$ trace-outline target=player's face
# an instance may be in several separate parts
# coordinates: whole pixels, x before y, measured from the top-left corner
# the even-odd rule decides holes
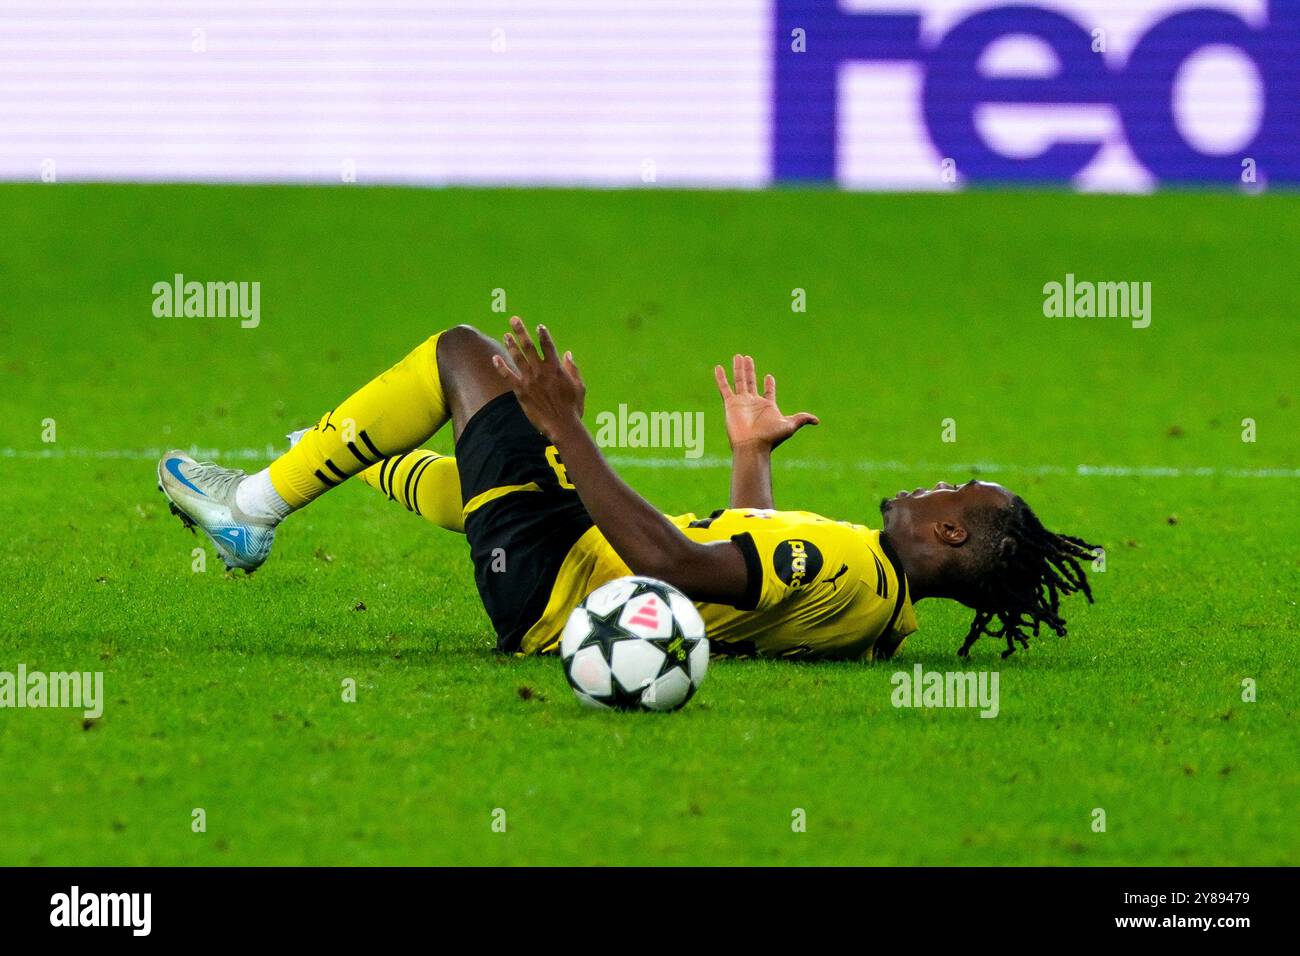
[[[964,524],[964,517],[971,508],[1001,507],[1010,506],[1013,496],[1009,491],[999,484],[972,479],[961,485],[939,482],[932,488],[918,488],[911,491],[901,490],[892,498],[883,499],[880,505],[886,531],[936,522],[950,522]]]

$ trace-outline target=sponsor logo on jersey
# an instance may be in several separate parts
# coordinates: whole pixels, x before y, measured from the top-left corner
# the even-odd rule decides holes
[[[811,542],[800,539],[790,539],[780,543],[775,550],[773,558],[773,567],[779,579],[790,588],[800,588],[812,582],[823,567],[823,558],[819,549]]]

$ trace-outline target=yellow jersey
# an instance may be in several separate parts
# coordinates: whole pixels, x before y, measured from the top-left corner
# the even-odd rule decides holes
[[[749,573],[749,591],[736,606],[697,602],[714,653],[816,659],[870,659],[882,636],[890,652],[917,627],[904,573],[879,531],[807,512],[743,508],[720,510],[703,519],[689,513],[669,518],[688,537],[698,542],[734,541],[743,552]],[[543,615],[524,635],[519,649],[525,654],[556,651],[568,615],[592,590],[609,581],[632,573],[594,525],[575,543],[563,561]]]

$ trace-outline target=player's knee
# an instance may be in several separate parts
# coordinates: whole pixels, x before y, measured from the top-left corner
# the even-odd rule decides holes
[[[476,328],[467,324],[461,324],[447,329],[438,336],[438,352],[440,357],[444,355],[464,355],[491,345],[491,341]]]
[[[474,340],[482,337],[482,333],[476,327],[469,324],[458,324],[445,331],[444,335],[449,336],[453,339],[470,340]]]
[[[463,397],[466,405],[474,404],[476,395],[482,393],[491,397],[502,385],[491,363],[492,356],[505,353],[501,345],[470,325],[457,325],[441,333],[437,344],[436,361],[442,386],[450,395]]]

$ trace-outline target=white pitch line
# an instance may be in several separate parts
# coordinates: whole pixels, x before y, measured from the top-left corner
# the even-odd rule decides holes
[[[1222,477],[1239,478],[1300,478],[1300,468],[1245,468],[1093,465],[1017,465],[1001,463],[975,462],[957,464],[934,462],[905,462],[894,460],[862,460],[844,463],[810,459],[776,457],[776,465],[781,468],[821,471],[854,470],[865,472],[906,472],[994,474],[1005,473],[1091,477],[1186,478]],[[122,449],[54,448],[38,449],[0,448],[0,458],[32,460],[86,459],[91,460],[156,461],[166,452],[165,448]],[[722,457],[644,457],[623,454],[607,456],[614,467],[665,470],[730,469],[731,459]],[[196,459],[223,461],[271,461],[284,450],[268,444],[262,448],[215,449],[192,446],[184,450]]]

